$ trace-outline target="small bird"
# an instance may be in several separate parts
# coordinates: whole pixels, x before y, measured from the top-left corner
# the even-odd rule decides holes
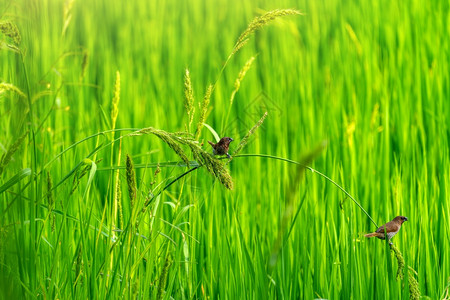
[[[406,221],[408,220],[408,218],[403,216],[397,216],[391,221],[379,227],[375,232],[364,235],[368,238],[372,237],[376,237],[380,239],[385,239],[385,228],[386,230],[386,234],[389,240],[396,234],[397,234],[400,229],[402,224]]]
[[[229,137],[224,137],[220,139],[218,143],[216,143],[216,144],[210,141],[207,142],[212,146],[214,155],[227,155],[228,158],[232,157],[228,154],[229,146],[229,145],[233,140],[233,139]]]

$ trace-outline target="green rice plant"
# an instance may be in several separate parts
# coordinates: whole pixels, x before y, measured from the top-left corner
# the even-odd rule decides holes
[[[20,96],[24,98],[26,98],[26,95],[18,88],[12,84],[6,83],[0,83],[0,95],[4,93],[5,92],[9,92],[7,91],[13,92]]]
[[[185,107],[188,117],[187,132],[190,132],[190,128],[194,118],[195,111],[194,100],[195,102],[194,97],[192,85],[189,71],[187,68],[185,72],[184,84],[185,92],[184,91],[185,97],[185,102],[184,100]]]
[[[71,191],[70,194],[73,194],[77,189],[80,183],[82,178],[91,171],[91,169],[93,161],[89,159],[84,159],[79,168],[76,169],[74,173]],[[55,189],[56,187],[52,188]]]
[[[244,78],[247,72],[251,67],[255,59],[255,57],[251,57],[245,64],[239,73],[234,84],[234,89],[230,98],[230,106],[233,103],[235,96],[239,89],[241,84],[241,82]]]
[[[164,299],[166,283],[168,275],[168,272],[171,265],[171,261],[170,254],[167,254],[158,281],[157,299]]]
[[[196,140],[199,140],[201,132],[202,129],[206,120],[211,96],[213,90],[213,86],[209,85],[206,91],[205,95],[201,104],[199,104],[200,114],[199,119],[197,123],[197,127],[195,137]]]
[[[7,37],[11,39],[16,46],[20,46],[19,45],[21,41],[21,35],[16,24],[10,21],[1,21],[0,24],[0,32]]]
[[[228,189],[233,189],[233,181],[228,171],[225,167],[225,164],[201,148],[198,142],[183,133],[171,133],[161,130],[148,127],[130,134],[132,136],[137,136],[147,134],[152,134],[156,136],[166,143],[186,164],[188,167],[190,164],[189,160],[184,150],[180,146],[179,144],[188,146],[190,149],[194,158],[199,165],[196,168],[203,166],[214,176]]]
[[[323,149],[326,143],[324,143],[309,153],[304,156],[297,165],[297,169],[294,176],[291,179],[290,185],[287,192],[286,197],[286,201],[284,209],[281,220],[279,225],[277,237],[273,245],[270,255],[270,259],[268,265],[271,272],[276,264],[278,260],[279,252],[283,245],[283,241],[289,221],[294,213],[294,201],[297,197],[297,186],[304,175],[304,173],[307,168],[318,155]],[[262,123],[266,115],[258,123]]]
[[[409,287],[410,299],[412,299],[416,300],[421,298],[420,290],[419,289],[419,285],[417,281],[414,276],[415,274],[417,277],[417,273],[415,270],[408,266],[408,279]]]
[[[22,133],[28,130],[29,141],[23,141],[0,174],[0,298],[97,299],[121,298],[208,299],[389,299],[448,299],[450,270],[449,241],[449,102],[448,4],[443,1],[411,1],[406,4],[396,1],[280,1],[276,6],[297,7],[306,13],[300,18],[283,18],[299,11],[281,10],[267,12],[274,4],[264,0],[254,2],[204,1],[135,1],[125,4],[103,1],[44,1],[30,10],[28,2],[21,0],[0,4],[0,23],[15,20],[21,40],[19,47],[12,36],[0,32],[0,48],[13,51],[0,51],[0,82],[11,82],[20,92],[5,84],[0,91],[0,156],[5,156]],[[381,241],[360,238],[377,224],[401,213],[410,219],[393,240],[398,253]],[[236,140],[229,148],[234,160],[211,156],[209,146],[202,142],[225,133]],[[135,197],[133,205],[121,195],[130,178],[122,150],[133,158]],[[306,152],[323,139],[328,143],[310,164],[288,159]],[[185,119],[183,76],[187,65],[190,73],[191,114]],[[120,69],[120,98],[112,115],[117,73]],[[266,112],[270,117],[257,130],[252,128]],[[196,93],[207,86],[201,99]]]
[[[120,75],[119,71],[116,71],[116,78],[114,88],[114,95],[112,99],[111,108],[111,119],[112,129],[115,129],[116,122],[119,111],[118,104],[119,106],[120,98]]]
[[[251,67],[252,64],[255,59],[255,57],[251,57],[245,64],[240,71],[237,78],[236,79],[234,85],[234,90],[233,90],[231,95],[230,100],[228,111],[225,118],[225,122],[222,125],[222,129],[228,122],[229,118],[234,100],[236,94],[239,90],[241,83],[241,82],[244,78],[247,72]]]
[[[1,175],[6,167],[10,162],[15,153],[19,150],[21,145],[24,140],[28,135],[28,131],[27,131],[18,138],[8,149],[1,157],[0,160],[0,175]]]
[[[135,205],[135,201],[137,196],[136,176],[134,166],[131,158],[127,153],[126,162],[126,175],[128,191],[130,201],[130,205],[131,211]]]
[[[390,244],[391,251],[393,251],[397,260],[398,267],[396,277],[397,280],[402,280],[404,276],[404,270],[405,262],[402,254],[399,250],[394,244]]]
[[[63,37],[66,33],[68,27],[72,19],[72,10],[75,0],[68,0],[64,2],[63,17],[63,22],[62,35]]]
[[[232,51],[227,60],[227,61],[236,53],[245,46],[249,39],[251,35],[255,33],[255,32],[278,18],[285,16],[292,15],[299,15],[302,13],[297,10],[291,9],[277,9],[268,12],[259,17],[255,17],[245,30],[241,34],[237,40],[234,46]]]
[[[54,205],[55,207],[55,202],[53,190],[53,184],[50,172],[47,172],[47,195],[48,215],[49,220],[50,218],[51,226],[51,231],[54,232],[55,228],[56,217],[53,213]]]
[[[232,156],[239,154],[239,153],[245,146],[248,142],[249,140],[255,132],[262,124],[268,115],[268,114],[266,111],[263,116],[261,118],[249,131],[242,139],[239,143],[237,147],[235,149]]]
[[[81,84],[86,74],[86,71],[89,64],[89,53],[87,51],[83,51],[82,61],[81,66],[81,72],[79,80]]]

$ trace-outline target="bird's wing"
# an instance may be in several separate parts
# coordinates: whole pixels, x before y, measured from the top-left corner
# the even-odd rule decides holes
[[[376,231],[378,233],[384,233],[385,229],[384,229],[386,226],[386,233],[394,232],[398,231],[398,226],[394,223],[392,221],[387,223],[386,224],[379,227]]]
[[[384,230],[385,225],[380,226],[375,232],[377,233],[381,233],[385,231]]]

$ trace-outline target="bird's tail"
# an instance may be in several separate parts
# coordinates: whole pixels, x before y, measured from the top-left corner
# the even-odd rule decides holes
[[[216,144],[212,143],[214,142],[208,141],[209,144],[214,147]]]
[[[365,235],[364,236],[368,238],[374,237],[378,237],[378,233],[376,232],[372,232],[374,233],[370,233]]]

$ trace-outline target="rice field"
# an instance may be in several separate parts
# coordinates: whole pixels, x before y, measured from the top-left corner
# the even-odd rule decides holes
[[[334,0],[224,1],[95,1],[5,0],[0,2],[0,299],[450,299],[450,3],[446,1],[354,1]],[[398,215],[408,218],[391,242],[363,237]],[[209,143],[223,137],[232,137],[228,156],[213,156]]]

